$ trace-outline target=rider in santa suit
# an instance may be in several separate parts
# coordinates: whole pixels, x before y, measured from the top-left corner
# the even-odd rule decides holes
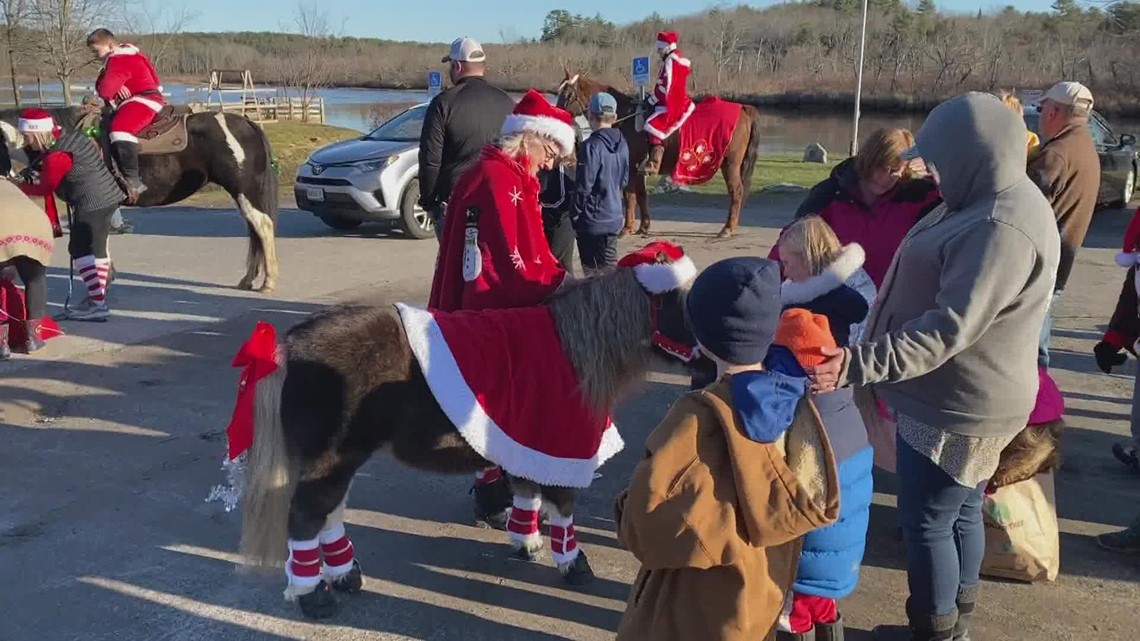
[[[152,123],[166,103],[161,92],[161,84],[152,61],[134,45],[117,43],[113,34],[108,29],[97,29],[88,36],[87,44],[92,53],[105,62],[96,84],[96,93],[108,104],[114,107],[110,128],[110,138],[116,162],[128,186],[130,202],[135,202],[146,187],[141,181],[139,173],[137,134]]]
[[[664,141],[681,127],[694,110],[694,104],[687,93],[687,80],[691,70],[691,62],[683,56],[678,46],[678,37],[675,32],[663,31],[658,34],[655,48],[663,60],[656,85],[647,101],[654,111],[646,121],[644,128],[650,142],[650,152],[642,168],[644,174],[650,176],[658,174],[664,153]]]
[[[428,308],[438,311],[474,310],[533,306],[540,304],[563,284],[567,274],[553,255],[544,233],[537,175],[540,169],[550,170],[559,159],[573,154],[576,133],[570,113],[552,106],[544,96],[533,89],[525,95],[502,125],[500,138],[482,150],[477,161],[455,184],[447,208]],[[513,498],[501,470],[494,466],[477,474],[475,489],[477,519],[504,530]]]

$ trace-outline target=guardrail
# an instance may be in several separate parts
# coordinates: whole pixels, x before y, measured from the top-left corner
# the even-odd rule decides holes
[[[282,120],[306,121],[323,124],[325,120],[325,107],[323,98],[315,97],[306,102],[294,97],[282,98],[275,97],[263,99],[249,99],[244,101],[203,103],[199,102],[189,104],[193,111],[220,111],[240,114],[258,122],[270,122]]]

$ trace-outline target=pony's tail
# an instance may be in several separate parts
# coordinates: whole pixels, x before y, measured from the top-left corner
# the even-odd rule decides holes
[[[282,567],[287,557],[287,523],[291,501],[298,474],[299,463],[289,456],[282,424],[280,410],[283,385],[287,373],[283,345],[278,349],[278,368],[257,383],[254,411],[254,439],[248,455],[246,488],[242,491],[243,518],[240,550],[245,564],[257,567]]]
[[[744,197],[747,198],[751,191],[751,182],[758,157],[761,136],[760,117],[760,110],[754,107],[745,106],[745,111],[749,112],[751,120],[750,135],[747,148],[741,169],[741,177],[744,190]]]

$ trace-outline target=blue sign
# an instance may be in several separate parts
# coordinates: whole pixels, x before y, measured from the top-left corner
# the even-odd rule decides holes
[[[429,98],[433,98],[442,91],[442,73],[438,71],[430,71],[428,74],[428,90]]]
[[[646,56],[632,58],[633,81],[636,86],[641,87],[647,87],[650,83],[650,58]]]

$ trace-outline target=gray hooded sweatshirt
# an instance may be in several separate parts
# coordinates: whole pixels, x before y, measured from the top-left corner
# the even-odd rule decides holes
[[[884,280],[863,344],[851,347],[839,384],[860,385],[874,384],[878,395],[900,413],[947,432],[980,437],[1009,436],[1023,429],[1035,401],[1038,383],[1036,346],[1053,289],[1061,245],[1052,210],[1038,188],[1027,178],[1024,123],[992,95],[971,92],[945,102],[932,111],[916,138],[917,151],[939,176],[944,203],[921,220],[906,236]]]

